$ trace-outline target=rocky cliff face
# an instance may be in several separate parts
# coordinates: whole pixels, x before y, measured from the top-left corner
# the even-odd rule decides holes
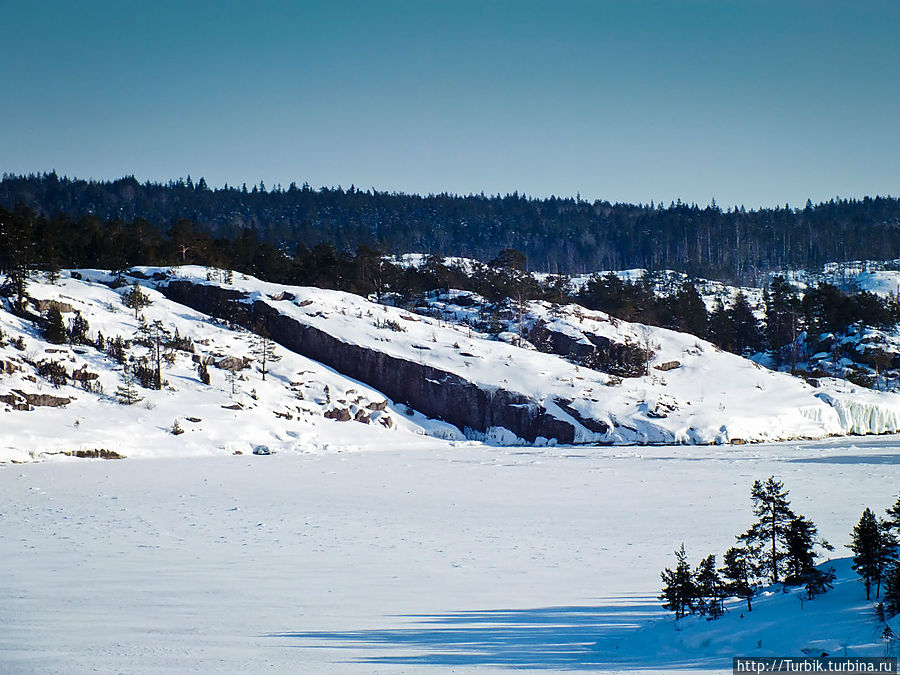
[[[608,338],[586,331],[580,331],[585,340],[579,340],[566,333],[555,330],[544,321],[538,320],[525,337],[540,351],[556,354],[580,365],[621,377],[638,377],[646,373],[646,362],[654,353],[632,342],[616,342]]]
[[[575,438],[575,426],[551,415],[540,403],[525,395],[503,389],[479,386],[455,374],[426,365],[394,357],[370,348],[348,343],[331,334],[287,316],[263,301],[251,301],[240,291],[181,280],[175,280],[159,288],[169,299],[253,330],[266,329],[274,341],[295,352],[313,359],[379,390],[395,401],[404,402],[424,414],[453,424],[470,436],[474,432],[486,433],[494,427],[503,427],[530,443],[541,437],[571,444]]]

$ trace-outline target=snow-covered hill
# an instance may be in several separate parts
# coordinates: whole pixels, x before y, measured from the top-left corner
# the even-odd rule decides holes
[[[136,387],[137,403],[123,406],[117,393],[127,383],[122,364],[104,351],[88,345],[49,344],[36,325],[7,311],[0,311],[0,328],[3,334],[0,359],[0,460],[21,461],[59,453],[88,454],[106,451],[129,457],[206,455],[213,453],[318,452],[370,446],[382,436],[392,445],[414,442],[425,434],[460,436],[454,428],[398,408],[376,391],[300,355],[272,345],[277,361],[268,362],[265,381],[253,353],[255,335],[238,328],[232,328],[169,300],[150,286],[143,289],[153,303],[140,311],[147,323],[158,321],[190,343],[188,350],[168,349],[163,371],[164,385],[161,391]],[[139,358],[151,351],[137,344],[139,321],[121,299],[130,287],[109,288],[113,278],[104,272],[82,270],[53,284],[35,279],[29,286],[33,310],[56,302],[68,324],[77,313],[88,321],[91,341],[102,335],[105,344],[121,336],[128,346],[126,358]],[[41,366],[56,362],[65,369],[66,378],[56,386],[39,374]],[[201,383],[197,370],[199,360],[208,364],[211,385]],[[172,433],[176,424],[184,433]]]
[[[242,293],[246,303],[261,303],[303,325],[313,327],[346,342],[447,372],[483,387],[513,391],[539,403],[551,416],[575,428],[575,443],[720,443],[820,437],[845,433],[883,433],[900,429],[900,396],[856,388],[843,381],[822,380],[818,388],[787,374],[770,371],[749,360],[720,350],[710,343],[682,333],[625,322],[573,305],[561,307],[543,303],[527,303],[516,323],[518,333],[501,332],[498,341],[459,320],[470,316],[466,306],[446,302],[438,316],[424,317],[399,308],[383,306],[346,293],[268,284],[242,275],[230,287]],[[577,365],[559,355],[539,351],[520,335],[533,329],[536,323],[577,343],[628,345],[651,350],[649,373],[638,377],[620,377]],[[201,268],[177,268],[172,277],[197,285],[209,285]],[[515,443],[503,429],[489,430],[490,438]]]
[[[46,342],[37,323],[2,309],[0,323],[4,337],[0,352],[0,458],[23,461],[50,453],[93,453],[103,450],[127,456],[148,456],[246,452],[311,452],[368,447],[382,434],[393,445],[418,442],[425,433],[452,441],[479,440],[505,444],[735,443],[887,432],[900,430],[900,396],[860,388],[843,381],[821,379],[818,388],[785,373],[776,373],[687,334],[624,322],[580,307],[533,302],[510,308],[506,316],[478,316],[478,297],[456,292],[434,297],[417,311],[381,305],[343,292],[265,283],[248,276],[226,275],[197,267],[133,270],[153,304],[141,310],[145,323],[159,322],[182,340],[167,352],[162,391],[137,387],[138,403],[123,406],[121,390],[127,384],[122,362],[96,346],[119,337],[130,343],[126,360],[150,355],[137,336],[140,322],[122,302],[130,284],[118,285],[107,272],[84,270],[64,273],[57,283],[35,278],[29,286],[33,316],[55,303],[69,324],[77,314],[87,321],[89,344],[57,345]],[[234,324],[266,320],[279,361],[269,363],[265,381],[253,353],[259,338]],[[210,315],[171,300],[178,294],[196,300],[203,293]],[[212,384],[202,384],[197,363],[207,364]],[[500,332],[485,333],[483,323],[500,322]],[[53,385],[51,363],[64,370]]]

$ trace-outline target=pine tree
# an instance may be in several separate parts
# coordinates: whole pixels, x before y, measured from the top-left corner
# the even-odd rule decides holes
[[[141,400],[138,394],[137,389],[134,384],[134,380],[130,370],[126,367],[123,371],[124,383],[118,386],[116,392],[116,398],[119,403],[125,405],[133,405]]]
[[[675,612],[676,620],[686,615],[689,611],[693,611],[693,603],[695,596],[695,590],[690,567],[687,561],[683,542],[681,547],[675,551],[676,561],[676,566],[674,570],[667,568],[660,574],[663,585],[662,592],[658,599],[664,600],[663,607]]]
[[[759,553],[759,573],[768,576],[772,584],[778,583],[784,566],[785,552],[785,542],[791,523],[796,517],[791,509],[788,494],[782,482],[771,476],[764,481],[757,480],[752,484],[751,495],[754,515],[759,519],[750,529],[738,538],[750,549]]]
[[[870,509],[866,507],[858,523],[853,529],[851,542],[848,546],[854,553],[852,567],[864,581],[866,593],[866,599],[870,600],[870,592],[873,584],[879,583],[883,572],[880,551],[882,547],[882,530],[874,514]]]
[[[141,310],[152,303],[148,295],[142,292],[140,284],[135,280],[130,291],[123,294],[122,299],[124,305],[134,310],[135,319],[138,319]]]
[[[88,322],[79,311],[76,310],[74,318],[70,322],[68,333],[68,338],[71,344],[76,345],[82,344],[85,345],[90,344],[90,340],[88,334],[90,327]]]
[[[891,530],[896,530],[897,535],[900,535],[900,496],[898,496],[897,501],[890,508],[886,510],[887,517],[885,521]]]
[[[166,348],[171,337],[171,333],[160,320],[154,320],[151,324],[143,323],[139,327],[138,332],[144,344],[150,351],[150,358],[154,368],[153,383],[152,389],[160,390],[162,387],[162,365],[164,349]]]
[[[818,578],[815,569],[816,560],[819,556],[816,551],[816,547],[820,547],[826,550],[834,550],[829,543],[819,537],[817,528],[814,523],[801,515],[795,517],[790,521],[785,537],[785,563],[786,573],[785,582],[789,584],[805,584]]]
[[[256,358],[260,365],[260,371],[262,375],[262,380],[265,381],[269,363],[275,362],[279,361],[281,357],[277,354],[275,347],[275,343],[271,340],[268,331],[263,325],[257,329],[257,333],[254,337],[251,352]]]
[[[746,350],[757,351],[762,347],[762,333],[759,321],[756,317],[750,304],[743,292],[738,291],[735,295],[732,305],[727,312],[731,321],[734,338],[732,351],[739,354]]]
[[[43,336],[49,342],[55,344],[62,344],[66,342],[67,338],[67,332],[59,306],[54,303],[49,308],[43,329]]]
[[[757,590],[755,581],[757,574],[755,562],[755,557],[751,551],[744,547],[731,547],[725,554],[723,560],[722,576],[728,580],[725,584],[725,592],[729,595],[746,599],[748,612],[752,610],[751,600]]]
[[[887,572],[885,577],[884,602],[885,613],[889,618],[900,613],[900,563],[894,563]]]

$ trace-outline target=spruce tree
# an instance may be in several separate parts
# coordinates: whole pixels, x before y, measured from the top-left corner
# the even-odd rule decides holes
[[[695,588],[690,567],[687,561],[683,542],[681,547],[675,551],[676,561],[675,569],[666,568],[661,574],[661,579],[663,583],[662,593],[658,597],[663,601],[663,607],[675,612],[676,620],[681,618],[694,609]]]
[[[786,539],[791,523],[796,517],[791,509],[788,494],[782,482],[771,476],[764,481],[755,480],[751,489],[751,498],[754,514],[759,520],[745,533],[738,538],[744,542],[749,550],[759,552],[759,573],[768,576],[772,584],[778,583],[781,578],[780,574],[784,568]]]
[[[74,318],[70,322],[68,332],[69,341],[74,345],[87,345],[91,343],[88,335],[90,328],[88,321],[84,318],[80,312],[76,310]]]
[[[734,324],[729,314],[720,298],[716,298],[713,308],[709,316],[709,338],[718,348],[728,351],[734,350],[735,336]]]
[[[684,281],[676,295],[672,308],[676,324],[680,330],[702,338],[707,337],[709,326],[709,318],[705,304],[695,286],[688,281]]]
[[[735,295],[732,305],[727,312],[732,326],[733,336],[733,346],[732,351],[739,354],[746,350],[757,351],[761,348],[762,334],[759,321],[756,317],[750,304],[743,292],[738,291]]]

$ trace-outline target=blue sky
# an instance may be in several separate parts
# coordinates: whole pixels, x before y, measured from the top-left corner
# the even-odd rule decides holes
[[[720,0],[408,2],[23,2],[0,0],[0,172],[56,171],[73,177],[113,178],[128,174],[151,180],[204,176],[211,185],[302,182],[415,192],[558,194],[632,202],[681,200],[759,206],[878,194],[900,194],[900,2],[871,0],[865,2]]]

